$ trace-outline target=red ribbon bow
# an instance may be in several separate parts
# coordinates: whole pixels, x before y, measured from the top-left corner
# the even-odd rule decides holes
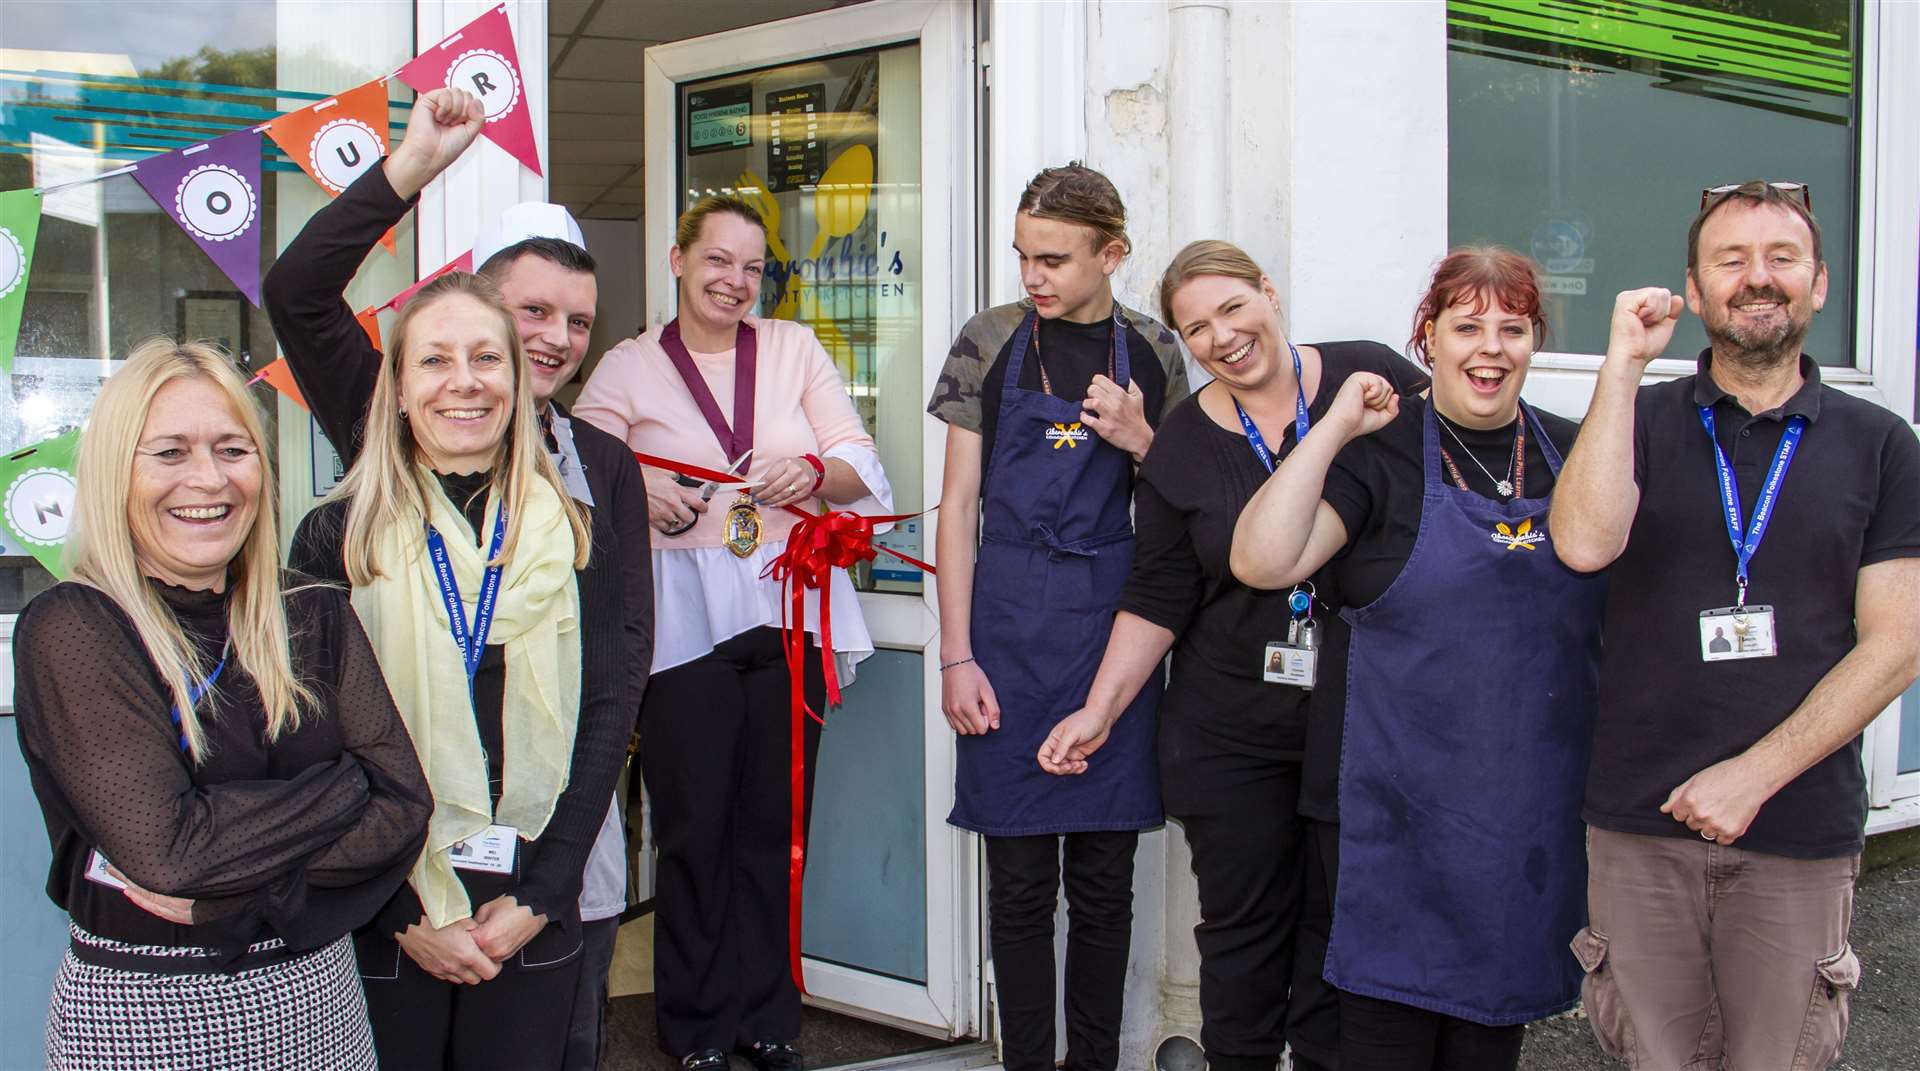
[[[804,719],[809,716],[824,725],[824,717],[807,706],[804,693],[806,639],[804,604],[806,589],[819,591],[820,660],[828,709],[841,704],[831,631],[831,578],[833,573],[884,552],[934,575],[933,565],[873,543],[874,525],[913,519],[931,511],[870,517],[847,511],[832,511],[819,516],[790,503],[782,508],[800,518],[787,537],[786,546],[761,574],[784,586],[782,631],[790,688],[790,892],[789,901],[790,967],[796,986],[805,994],[801,957],[802,893],[805,859]],[[695,478],[723,483],[736,481],[735,475],[660,457],[636,452],[639,463]]]

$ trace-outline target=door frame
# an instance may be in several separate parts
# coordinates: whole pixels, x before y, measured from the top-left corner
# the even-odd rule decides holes
[[[921,58],[921,171],[942,180],[922,183],[922,395],[931,390],[959,325],[977,308],[974,283],[975,127],[973,5],[965,0],[870,0],[859,4],[648,48],[644,58],[645,206],[643,237],[650,278],[669,279],[666,265],[678,211],[678,84],[863,49],[918,42]],[[938,614],[935,587],[927,582],[921,595],[861,593],[861,607],[877,647],[922,653],[924,739],[927,981],[925,986],[810,958],[803,961],[809,1002],[859,1017],[952,1038],[980,1034],[980,880],[973,837],[946,824],[955,762],[954,740],[941,714],[937,651]],[[929,418],[922,423],[922,487],[940,487],[945,429]],[[675,314],[675,287],[649,286],[645,311],[651,323],[664,323]],[[926,518],[924,547],[933,547],[938,514]],[[922,503],[896,503],[901,511],[919,509]]]

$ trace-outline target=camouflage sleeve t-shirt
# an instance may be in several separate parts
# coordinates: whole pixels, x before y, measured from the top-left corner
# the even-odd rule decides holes
[[[946,423],[983,435],[981,472],[987,472],[1013,334],[1030,308],[1025,302],[994,307],[972,316],[952,345],[926,411]],[[1146,314],[1120,306],[1128,325],[1126,342],[1133,379],[1142,391],[1148,423],[1157,428],[1163,415],[1190,393],[1183,356],[1172,332]],[[1081,324],[1044,319],[1039,322],[1040,350],[1056,397],[1084,399],[1094,374],[1106,374],[1109,362],[1110,323]],[[1040,362],[1031,359],[1031,352],[1021,371],[1020,387],[1040,391]]]

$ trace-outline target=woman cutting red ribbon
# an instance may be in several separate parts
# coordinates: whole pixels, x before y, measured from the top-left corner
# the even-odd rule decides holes
[[[793,712],[824,709],[830,682],[818,653],[824,648],[839,682],[874,649],[844,564],[872,553],[863,518],[838,512],[804,521],[816,502],[870,516],[891,512],[891,487],[839,373],[811,331],[798,323],[754,317],[765,262],[766,229],[756,210],[735,198],[703,199],[680,218],[670,264],[678,282],[679,317],[609,350],[580,396],[574,413],[654,458],[676,458],[706,470],[702,479],[644,466],[654,538],[656,637],[652,677],[640,714],[640,766],[651,796],[657,853],[655,987],[660,1046],[690,1071],[722,1071],[729,1049],[743,1053],[762,1071],[798,1071],[797,891],[819,724]],[[795,644],[805,635],[807,651],[791,651],[780,626],[791,619]],[[804,762],[800,807],[790,791],[796,762]],[[720,491],[716,475],[743,482],[745,489]]]

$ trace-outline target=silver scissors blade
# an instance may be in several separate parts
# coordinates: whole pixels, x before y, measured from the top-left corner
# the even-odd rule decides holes
[[[731,463],[725,471],[731,476],[740,474],[741,468],[751,456],[750,450]],[[700,494],[703,501],[709,501],[718,488],[718,482],[709,480],[701,485]]]

